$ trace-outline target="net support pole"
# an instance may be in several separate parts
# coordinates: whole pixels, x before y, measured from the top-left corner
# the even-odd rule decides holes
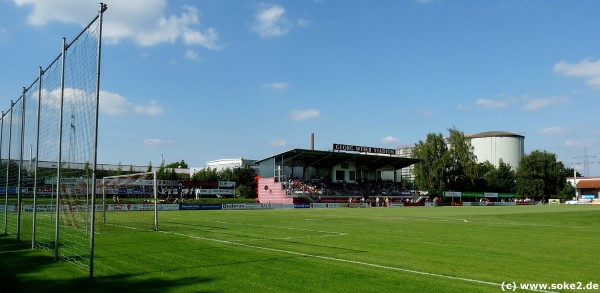
[[[89,269],[89,278],[94,278],[94,256],[95,234],[95,210],[96,206],[95,202],[96,196],[97,159],[98,139],[98,129],[100,97],[100,74],[102,33],[103,13],[107,10],[107,5],[103,3],[100,3],[100,8],[98,13],[99,29],[97,53],[96,74],[95,111],[94,136],[93,158],[92,179],[92,193],[91,210],[90,233],[90,246]],[[103,204],[105,196],[104,191],[103,192]],[[105,206],[103,205],[103,209],[105,213]],[[105,215],[104,213],[104,222],[105,220]]]
[[[44,72],[42,68],[43,67],[39,67],[38,90],[38,103],[37,114],[36,137],[36,149],[34,167],[34,175],[33,198],[33,205],[32,228],[32,249],[35,248],[36,234],[37,206],[38,174],[39,149],[40,133],[40,126],[41,108],[42,100],[41,102],[42,94],[42,79]]]
[[[154,231],[158,231],[158,191],[157,176],[156,178],[157,172],[155,171],[153,171],[153,175],[154,181],[153,179],[154,191]]]
[[[102,181],[102,201],[103,211],[102,216],[103,224],[106,224],[106,211],[107,207],[106,200],[106,185],[105,178],[103,178]]]
[[[61,203],[60,199],[61,195],[61,174],[62,152],[62,144],[63,122],[64,95],[65,83],[65,68],[66,40],[65,38],[62,39],[61,68],[61,82],[60,101],[59,118],[58,125],[59,123],[58,140],[58,150],[57,165],[56,184],[57,188],[56,193],[56,213],[55,234],[54,257],[55,260],[58,260],[59,256],[59,238],[60,216]]]
[[[21,100],[21,120],[20,124],[19,153],[19,159],[17,181],[17,213],[16,234],[17,241],[20,241],[21,237],[21,213],[22,197],[22,193],[21,189],[22,185],[23,160],[24,144],[24,137],[25,115],[25,109],[27,88],[23,87],[22,95]]]
[[[3,235],[7,235],[7,223],[8,217],[7,219],[8,205],[8,197],[6,194],[4,204],[4,210],[3,229]],[[1,152],[2,148],[2,144],[4,124],[5,113],[6,112],[2,111],[2,119],[0,122],[0,162],[2,153]],[[5,189],[6,187],[8,185],[5,185]]]
[[[9,187],[9,179],[11,158],[11,151],[12,129],[12,116],[14,105],[14,103],[11,99],[11,106],[9,116],[9,123],[8,146],[8,151],[6,163],[6,172],[5,193],[6,199],[5,203],[6,203],[5,207],[8,207]],[[5,213],[5,234],[8,234],[8,213]]]

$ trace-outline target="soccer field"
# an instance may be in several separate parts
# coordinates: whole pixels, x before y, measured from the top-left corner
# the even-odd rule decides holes
[[[141,225],[129,225],[117,218],[136,213],[107,213],[107,227],[97,229],[95,253],[95,280],[86,280],[86,272],[64,262],[55,263],[47,259],[47,252],[16,247],[10,238],[1,236],[2,257],[1,270],[28,291],[34,288],[45,290],[91,290],[104,291],[126,287],[129,291],[226,292],[502,292],[502,284],[539,284],[568,283],[579,284],[600,283],[598,268],[599,262],[600,206],[576,205],[540,206],[330,209],[257,210],[243,211],[159,211],[159,232],[152,231],[152,218],[137,214],[135,221],[148,223]]]

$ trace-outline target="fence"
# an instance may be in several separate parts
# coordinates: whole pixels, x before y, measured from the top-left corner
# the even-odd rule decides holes
[[[47,249],[58,259],[64,259],[89,270],[91,278],[93,274],[94,222],[96,187],[96,170],[101,48],[102,30],[102,17],[108,6],[101,3],[98,15],[68,44],[64,38],[59,55],[45,68],[39,68],[38,76],[30,86],[23,88],[19,97],[13,101],[7,111],[3,111],[0,120],[0,195],[5,199],[0,205],[1,232],[10,237],[14,237],[19,241],[30,241],[33,248]],[[64,184],[64,179],[77,177],[79,184]],[[25,205],[33,206],[32,210],[21,208]]]

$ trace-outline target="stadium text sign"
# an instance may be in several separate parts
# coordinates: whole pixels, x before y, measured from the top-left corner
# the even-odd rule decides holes
[[[375,147],[359,146],[353,145],[337,144],[333,144],[333,150],[336,151],[343,151],[362,152],[369,153],[384,154],[395,155],[397,150],[393,149],[379,148]]]

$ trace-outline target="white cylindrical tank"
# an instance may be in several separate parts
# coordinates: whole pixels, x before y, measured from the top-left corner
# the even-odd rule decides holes
[[[488,161],[498,168],[500,158],[505,163],[509,164],[513,170],[516,170],[519,166],[520,161],[524,154],[524,137],[525,136],[509,132],[493,131],[470,135],[465,136],[471,139],[471,144],[474,149],[474,153],[477,157],[477,162],[480,163]]]

